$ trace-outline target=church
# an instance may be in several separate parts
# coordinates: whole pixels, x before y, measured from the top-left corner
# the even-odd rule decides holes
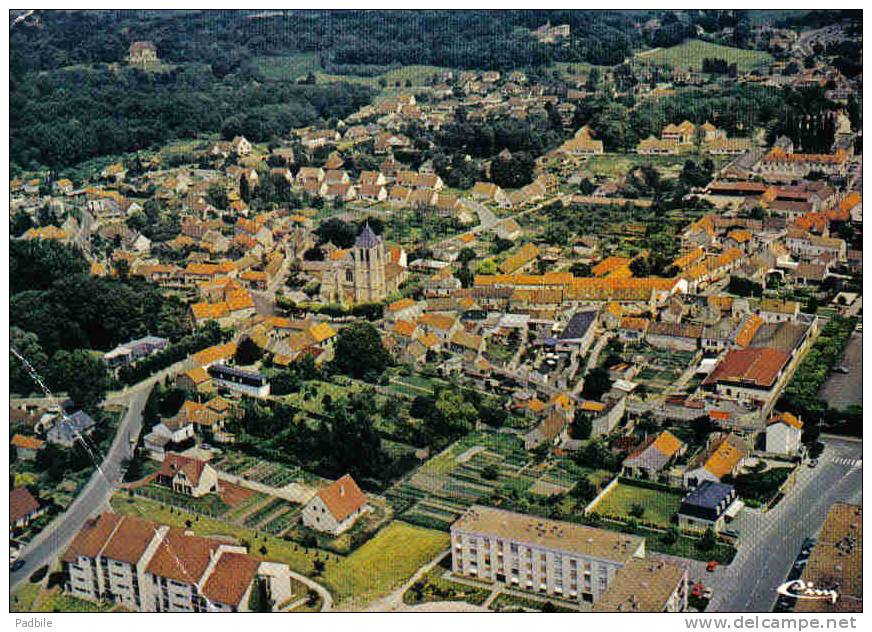
[[[322,272],[320,292],[320,301],[327,303],[353,304],[383,301],[391,292],[395,292],[405,276],[405,269],[387,255],[383,241],[366,223],[361,230],[353,246],[348,249],[336,249],[329,253],[330,266]]]

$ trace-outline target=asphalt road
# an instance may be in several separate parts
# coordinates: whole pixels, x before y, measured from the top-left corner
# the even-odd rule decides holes
[[[741,532],[739,551],[732,564],[707,574],[707,583],[714,588],[714,596],[708,608],[708,612],[770,612],[776,599],[776,588],[784,582],[805,538],[815,536],[821,527],[829,509],[834,502],[841,501],[862,504],[862,467],[857,461],[862,459],[862,442],[839,438],[825,438],[826,447],[815,469],[803,464],[798,474],[796,485],[774,509],[766,513],[745,508],[731,525]]]
[[[23,550],[20,558],[25,562],[22,567],[10,575],[10,592],[42,566],[53,562],[81,528],[88,518],[105,506],[122,476],[121,466],[124,459],[133,455],[129,437],[138,437],[142,423],[142,413],[154,381],[150,379],[127,392],[128,407],[108,452],[100,466],[67,510],[44,529]]]

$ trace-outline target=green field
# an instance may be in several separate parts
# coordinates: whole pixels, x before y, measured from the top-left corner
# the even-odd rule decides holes
[[[320,67],[319,59],[317,53],[299,53],[294,55],[284,56],[272,56],[258,57],[254,59],[254,64],[264,79],[271,81],[292,81],[318,71]]]
[[[671,523],[671,518],[677,513],[683,496],[679,492],[673,493],[663,490],[656,490],[621,482],[595,506],[594,511],[600,515],[611,516],[622,519],[634,518],[642,522],[653,523],[667,528]],[[637,504],[645,508],[641,517],[634,517],[631,513],[632,507]]]
[[[636,62],[657,65],[666,65],[671,67],[692,68],[696,70],[701,70],[703,59],[708,58],[716,58],[723,59],[730,63],[736,63],[740,72],[745,72],[757,66],[773,62],[773,58],[767,53],[758,51],[735,48],[693,39],[669,48],[643,52],[636,55]]]
[[[332,591],[335,599],[340,602],[348,600],[359,606],[387,594],[412,576],[416,570],[434,558],[449,546],[449,534],[395,521],[382,530],[373,538],[349,556],[336,563],[328,562],[323,578],[324,582]]]
[[[617,153],[609,153],[591,156],[586,163],[586,169],[595,175],[604,176],[612,179],[626,176],[631,169],[636,166],[651,166],[657,169],[663,177],[677,177],[688,159],[698,162],[711,158],[717,169],[726,162],[725,157],[703,155],[693,152],[684,154],[671,156],[651,156],[632,153],[621,154]]]
[[[387,95],[397,88],[397,81],[401,84],[398,88],[404,88],[408,80],[413,87],[427,86],[431,84],[432,75],[450,69],[442,67],[425,65],[411,65],[393,69],[381,74],[373,76],[342,75],[324,72],[317,53],[299,53],[285,56],[263,56],[255,58],[254,63],[263,78],[269,81],[295,81],[312,72],[319,83],[330,82],[346,82],[379,87],[381,79],[387,84],[384,90]]]

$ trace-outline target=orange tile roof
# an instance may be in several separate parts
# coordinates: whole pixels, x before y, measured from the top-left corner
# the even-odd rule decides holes
[[[110,512],[106,512],[85,522],[82,528],[76,535],[61,557],[64,562],[75,562],[80,556],[91,558],[97,557],[122,520],[122,516]]]
[[[226,306],[229,311],[233,312],[247,309],[251,309],[255,307],[254,301],[248,292],[243,290],[239,291],[234,291],[229,294],[226,299]]]
[[[602,277],[607,275],[619,268],[629,265],[630,259],[624,257],[610,256],[600,262],[592,268],[591,273],[596,277]]]
[[[752,315],[745,321],[736,336],[735,342],[739,346],[744,348],[748,346],[759,328],[766,322],[760,317]]]
[[[220,319],[229,316],[228,303],[220,302],[222,303],[196,303],[191,305],[191,309],[195,319],[197,320]]]
[[[388,311],[392,312],[396,312],[411,307],[415,305],[415,301],[410,298],[405,298],[397,300],[391,303],[387,306]]]
[[[134,565],[139,561],[149,545],[158,533],[156,525],[150,521],[134,516],[125,516],[101,552],[101,557],[107,558]]]
[[[415,323],[410,321],[404,320],[397,320],[394,325],[393,332],[402,336],[408,337],[412,337],[416,329]]]
[[[11,441],[11,445],[20,449],[37,450],[44,445],[44,441],[32,436],[27,436],[19,434],[15,434]]]
[[[225,344],[212,346],[196,353],[192,356],[195,362],[201,366],[211,364],[220,360],[226,360],[235,355],[237,346],[235,342],[230,342]]]
[[[525,244],[515,253],[502,262],[499,267],[502,272],[508,274],[512,273],[533,261],[539,256],[540,250],[532,243],[529,242]]]
[[[662,431],[657,437],[652,445],[660,452],[665,455],[670,457],[680,450],[683,444],[678,438],[668,431]]]
[[[439,345],[440,341],[438,337],[431,333],[419,335],[417,339],[424,347],[428,348],[428,349]]]
[[[772,417],[769,421],[767,425],[771,425],[779,423],[783,423],[800,430],[804,427],[802,421],[792,414],[788,412],[782,412]]]
[[[714,444],[710,450],[709,456],[703,467],[718,478],[721,478],[731,472],[748,453],[733,444],[727,436]]]
[[[333,337],[336,335],[336,331],[327,323],[318,323],[307,329],[307,333],[311,336],[316,343],[320,343]]]
[[[456,320],[453,316],[431,313],[427,313],[418,318],[418,324],[443,331],[448,331],[455,324]]]
[[[621,329],[641,331],[646,331],[650,323],[648,319],[636,317],[622,317],[619,327]]]
[[[205,369],[201,367],[196,367],[184,372],[183,375],[189,378],[195,385],[199,385],[210,380],[209,376]]]
[[[354,512],[366,505],[367,498],[350,475],[346,474],[335,482],[319,491],[317,495],[324,503],[337,522],[341,522]]]

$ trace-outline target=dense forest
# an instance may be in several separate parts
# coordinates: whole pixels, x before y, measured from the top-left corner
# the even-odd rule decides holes
[[[178,138],[193,137],[200,133],[227,130],[228,134],[241,133],[257,143],[319,121],[345,116],[371,100],[373,91],[365,86],[342,83],[319,85],[299,85],[292,83],[261,84],[246,75],[228,75],[219,80],[205,69],[191,66],[160,73],[150,73],[134,68],[115,70],[102,66],[41,73],[28,73],[11,79],[10,104],[12,113],[10,147],[12,161],[25,169],[43,165],[57,168],[74,164],[93,157],[136,150]]]
[[[131,11],[39,11],[10,30],[11,154],[13,173],[47,167],[59,169],[99,156],[115,155],[209,132],[240,133],[255,141],[267,141],[298,127],[345,116],[373,98],[372,87],[348,83],[319,84],[314,77],[288,77],[288,81],[267,81],[258,62],[265,56],[314,55],[320,68],[342,74],[371,76],[400,65],[423,64],[462,69],[525,69],[534,76],[554,62],[582,62],[615,67],[645,47],[675,45],[687,39],[729,28],[736,46],[747,46],[752,14],[741,10],[658,11],[565,11],[545,10],[501,11],[247,11],[139,10]],[[156,44],[163,66],[148,72],[123,65],[131,41],[150,40]],[[570,25],[570,36],[557,44],[539,43],[531,31],[548,23]],[[730,106],[731,95],[724,95],[721,105],[706,101],[712,111],[726,111],[725,122],[743,123],[739,105]],[[821,15],[792,12],[786,20],[817,22],[842,18],[844,12],[830,11]],[[477,155],[490,154],[490,131],[468,143]],[[620,111],[605,110],[606,124],[620,130]],[[537,139],[518,150],[537,154]],[[606,145],[623,147],[634,143],[630,137]],[[856,71],[847,61],[845,71]],[[464,182],[475,174],[462,174]]]
[[[12,347],[28,361],[50,388],[68,392],[79,403],[98,401],[108,382],[108,376],[101,360],[91,350],[105,351],[122,342],[148,334],[159,335],[177,339],[191,330],[187,309],[181,300],[163,297],[158,287],[140,279],[126,278],[115,279],[90,277],[86,262],[80,253],[69,246],[49,241],[14,241],[10,241],[10,318]],[[18,393],[39,392],[38,386],[21,361],[11,353],[10,358],[10,390]]]

